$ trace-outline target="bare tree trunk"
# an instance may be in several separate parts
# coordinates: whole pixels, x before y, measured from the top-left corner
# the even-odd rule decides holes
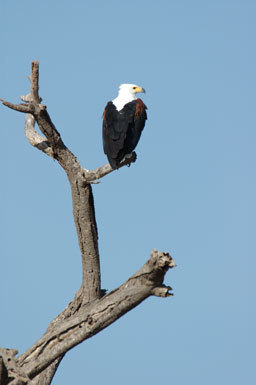
[[[39,86],[39,64],[36,60],[32,64],[31,87],[29,95],[20,97],[24,103],[16,105],[1,99],[4,105],[16,111],[26,113],[25,128],[25,134],[30,143],[49,156],[55,158],[66,172],[72,190],[73,214],[82,260],[82,284],[74,298],[69,304],[50,324],[44,335],[28,350],[16,358],[17,351],[8,349],[0,348],[0,385],[10,384],[15,385],[29,384],[38,385],[49,385],[60,363],[66,352],[78,344],[98,333],[151,295],[163,297],[171,296],[170,287],[163,285],[164,276],[168,269],[176,266],[169,253],[153,250],[148,261],[131,277],[124,284],[107,294],[101,288],[99,251],[98,246],[98,236],[92,188],[91,184],[113,171],[109,163],[95,170],[84,169],[71,151],[64,144],[59,133],[52,122],[45,106],[41,104],[42,100],[38,94]],[[132,157],[122,162],[120,167],[135,161],[137,156],[134,152]],[[35,129],[35,121],[38,125],[43,137]]]

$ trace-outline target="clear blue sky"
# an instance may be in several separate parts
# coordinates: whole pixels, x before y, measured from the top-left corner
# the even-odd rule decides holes
[[[18,96],[28,92],[31,60],[40,60],[40,93],[57,128],[66,144],[76,155],[85,168],[95,168],[107,162],[101,145],[101,117],[106,102],[115,97],[120,83],[137,83],[148,91],[143,99],[148,108],[148,121],[137,149],[138,161],[129,168],[124,168],[104,178],[100,184],[93,186],[99,232],[103,288],[110,290],[121,284],[145,262],[152,248],[170,251],[178,266],[166,275],[166,284],[173,286],[175,297],[168,299],[151,298],[104,331],[67,354],[54,379],[53,385],[80,383],[115,385],[155,385],[160,383],[180,385],[251,384],[255,383],[255,221],[255,67],[255,31],[256,4],[253,0],[179,1],[166,0],[94,1],[7,1],[0,3],[1,45],[0,97],[18,103]],[[24,115],[0,106],[1,138],[1,258],[0,281],[1,305],[1,345],[24,351],[44,333],[48,324],[73,297],[81,282],[81,261],[73,222],[70,191],[64,172],[57,163],[29,145],[24,136]]]

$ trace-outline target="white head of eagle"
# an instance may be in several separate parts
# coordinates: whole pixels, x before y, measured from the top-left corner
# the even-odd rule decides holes
[[[142,87],[132,84],[121,84],[119,88],[119,92],[117,97],[106,105],[103,116],[103,146],[104,152],[107,156],[110,164],[113,169],[118,168],[121,161],[134,150],[139,140],[147,118],[146,110],[147,108],[141,99],[136,97],[136,93],[145,93],[145,91]]]

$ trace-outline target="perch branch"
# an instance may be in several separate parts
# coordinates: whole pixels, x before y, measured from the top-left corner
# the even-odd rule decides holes
[[[111,164],[106,164],[94,170],[88,170],[84,169],[85,171],[85,177],[87,181],[93,181],[101,178],[110,173],[114,171],[110,165]],[[130,166],[130,164],[135,162],[137,157],[135,152],[133,152],[131,157],[130,158],[126,158],[120,163],[119,168],[120,168],[127,165]]]

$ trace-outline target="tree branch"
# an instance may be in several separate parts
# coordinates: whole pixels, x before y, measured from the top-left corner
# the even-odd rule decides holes
[[[1,385],[3,385],[8,384],[11,380],[12,385],[25,385],[29,382],[29,378],[19,366],[18,366],[16,361],[14,357],[18,352],[17,350],[13,349],[6,349],[0,348],[0,357],[2,362],[1,369]],[[8,375],[6,377],[6,373],[7,371]]]
[[[30,381],[29,385],[49,385],[51,382],[59,366],[64,355],[52,362],[44,371],[43,371],[37,376],[33,378],[34,379]]]
[[[8,371],[4,363],[4,360],[2,356],[1,355],[1,350],[4,350],[0,348],[0,384],[3,385],[7,385],[8,383]]]
[[[54,157],[54,154],[49,142],[43,137],[35,130],[35,119],[33,115],[27,113],[25,117],[25,133],[26,137],[31,145],[42,151],[51,157]],[[31,94],[29,94],[24,96],[20,96],[20,99],[28,104],[31,100]],[[39,98],[41,103],[42,99],[40,98]]]
[[[32,146],[33,146],[42,151],[51,157],[55,157],[52,149],[48,141],[40,135],[37,132],[34,127],[35,127],[35,119],[33,115],[31,114],[26,114],[25,123],[25,133],[26,137]]]
[[[40,104],[41,99],[38,93],[39,64],[37,60],[32,63],[32,75],[29,77],[31,84],[30,94],[21,98],[29,104],[15,106],[8,102],[3,102],[7,107],[14,108],[20,111],[32,114],[41,131],[46,138],[46,142],[33,128],[34,123],[32,117],[27,115],[26,126],[26,132],[30,142],[37,147],[56,159],[65,171],[69,180],[72,192],[73,212],[82,259],[83,281],[82,280],[83,298],[83,302],[86,303],[101,297],[100,269],[97,228],[95,216],[92,191],[91,186],[86,179],[84,170],[75,156],[64,144],[59,133],[52,122],[45,105]]]
[[[144,300],[152,294],[156,288],[161,287],[166,272],[171,268],[176,266],[169,253],[153,251],[149,259],[141,269],[139,270],[122,285],[100,299],[90,303],[80,309],[76,315],[69,319],[64,321],[55,328],[47,333],[31,348],[18,358],[18,362],[23,371],[32,379],[59,357],[78,344],[98,333]]]
[[[39,62],[37,61],[33,61],[32,64],[32,74],[29,78],[31,82],[31,92],[30,90],[31,97],[34,102],[38,104],[40,103],[39,90]]]
[[[26,113],[32,113],[32,109],[26,104],[20,104],[14,105],[16,104],[11,103],[0,98],[1,103],[11,109],[21,112]]]
[[[100,167],[94,170],[88,170],[84,169],[85,173],[85,177],[87,181],[93,181],[99,179],[112,172],[115,171],[110,165],[111,164],[107,164],[105,165]],[[130,164],[135,162],[137,157],[135,152],[133,152],[131,157],[127,158],[124,159],[120,164],[118,168],[118,169],[122,167],[127,165],[130,166]]]

